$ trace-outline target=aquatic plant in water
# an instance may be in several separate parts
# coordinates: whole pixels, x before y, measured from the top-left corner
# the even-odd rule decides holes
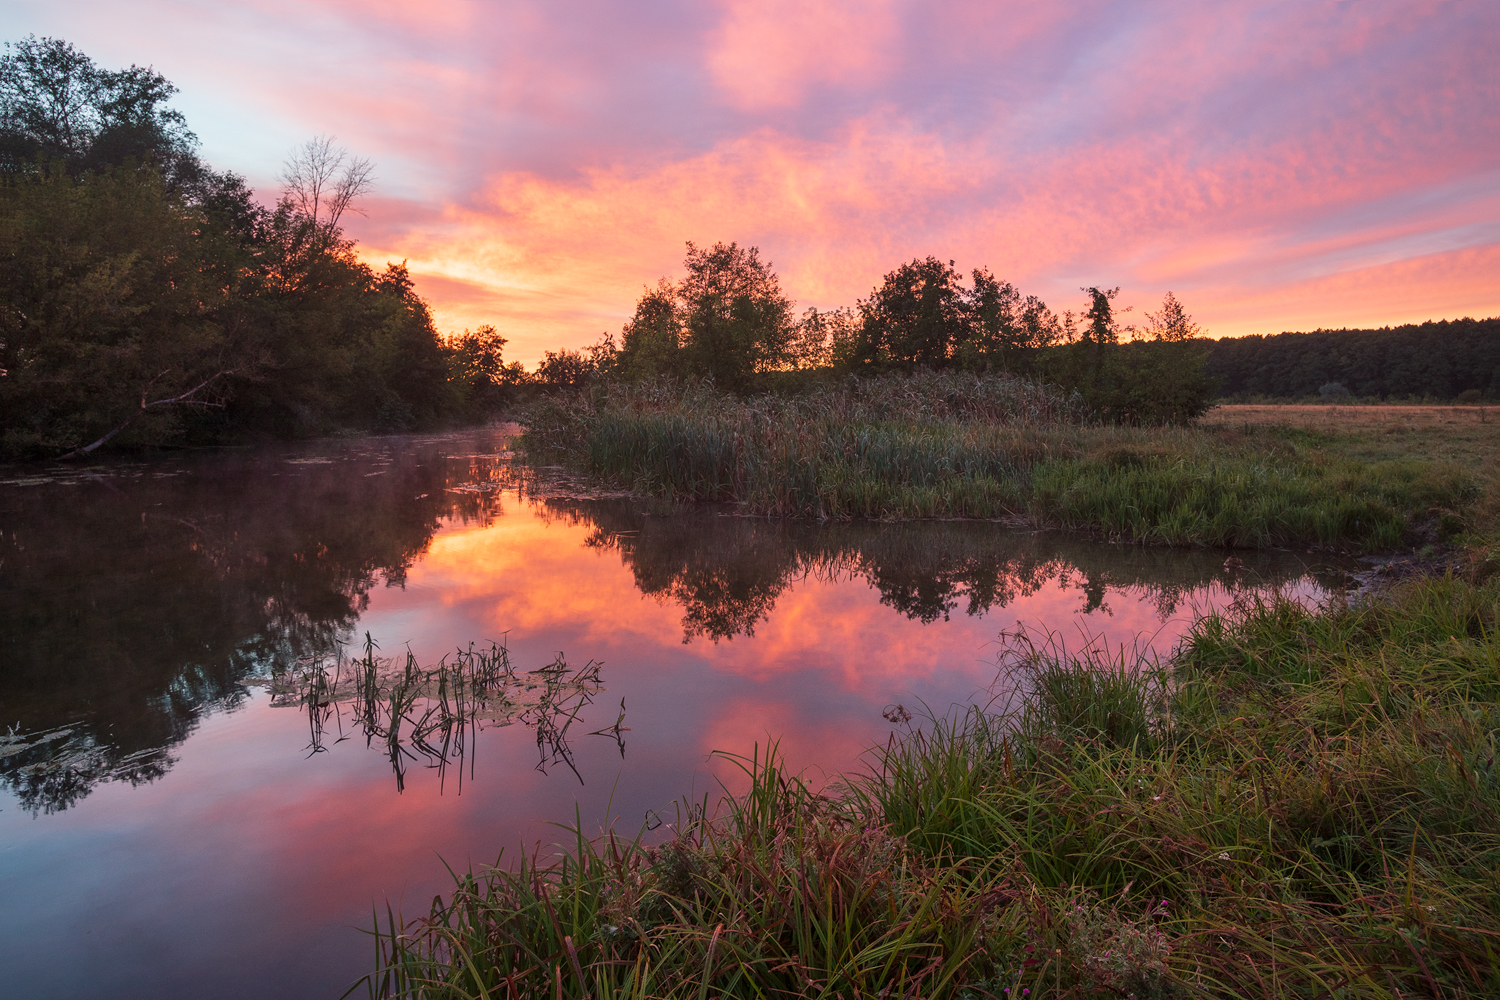
[[[580,713],[604,689],[600,676],[602,664],[590,661],[580,668],[570,667],[561,653],[551,663],[528,672],[516,672],[504,642],[458,649],[434,666],[422,667],[409,649],[404,657],[379,657],[374,639],[367,632],[362,656],[349,660],[340,649],[331,663],[320,657],[308,657],[271,678],[272,706],[300,706],[307,712],[310,755],[327,751],[333,745],[363,734],[367,746],[379,746],[390,760],[399,791],[404,789],[407,766],[418,762],[435,770],[444,784],[449,767],[456,765],[460,791],[465,761],[473,777],[475,740],[483,728],[521,723],[536,731],[539,771],[561,764],[581,780],[573,759],[569,734]],[[614,726],[588,734],[612,737],[624,754],[624,700]]]

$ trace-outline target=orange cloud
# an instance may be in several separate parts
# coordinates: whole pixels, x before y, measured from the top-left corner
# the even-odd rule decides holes
[[[510,356],[530,361],[559,346],[579,346],[623,325],[644,283],[679,270],[684,241],[736,240],[756,244],[775,262],[788,290],[806,306],[851,304],[900,261],[929,253],[992,269],[1063,308],[1073,307],[1078,284],[1117,283],[1151,307],[1169,287],[1216,334],[1449,315],[1492,302],[1490,273],[1473,253],[1452,255],[1446,267],[1408,267],[1405,282],[1378,297],[1387,312],[1369,309],[1333,318],[1344,300],[1324,300],[1312,309],[1288,309],[1299,295],[1254,292],[1257,284],[1287,289],[1333,279],[1363,257],[1409,253],[1427,233],[1475,207],[1472,199],[1417,216],[1349,222],[1330,233],[1288,239],[1285,229],[1299,220],[1394,196],[1414,182],[1410,164],[1341,179],[1334,156],[1315,163],[1294,145],[1192,163],[1166,142],[1098,145],[1044,161],[1011,159],[978,140],[956,142],[879,112],[853,122],[836,138],[814,141],[767,129],[730,139],[699,155],[644,167],[596,168],[569,182],[523,173],[497,175],[475,207],[450,206],[434,236],[367,247],[372,258],[409,257],[414,274],[446,283],[418,287],[432,297],[440,326],[453,329],[494,321],[511,339]],[[1280,302],[1258,318],[1230,302]]]

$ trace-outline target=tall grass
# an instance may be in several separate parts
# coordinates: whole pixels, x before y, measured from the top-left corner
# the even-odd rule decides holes
[[[1124,539],[1157,543],[1254,546],[1303,543],[1391,549],[1437,511],[1462,512],[1478,493],[1470,475],[1448,465],[1418,460],[1366,461],[1338,454],[1310,435],[1272,426],[1233,431],[1186,428],[1127,428],[1090,425],[1078,397],[1013,377],[950,373],[922,373],[821,385],[802,395],[740,398],[704,386],[662,380],[633,386],[605,385],[541,401],[529,412],[523,445],[534,460],[572,462],[642,493],[696,501],[734,502],[754,514],[809,518],[1005,518],[1042,526],[1091,530]]]
[[[1496,765],[1500,671],[1500,596],[1495,588],[1450,578],[1407,583],[1385,603],[1311,610],[1284,599],[1254,600],[1200,621],[1169,665],[1092,647],[1072,653],[1042,642],[1015,648],[1022,702],[1008,715],[972,709],[916,722],[874,754],[871,767],[821,796],[786,771],[775,753],[743,759],[751,790],[713,812],[695,804],[674,840],[656,848],[610,835],[591,842],[578,833],[567,857],[462,873],[451,896],[409,923],[390,913],[377,933],[380,970],[365,981],[373,996],[1262,997],[1486,997],[1500,995],[1500,780]]]

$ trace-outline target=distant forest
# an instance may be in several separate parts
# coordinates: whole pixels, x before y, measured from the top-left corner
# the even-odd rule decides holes
[[[1341,383],[1353,397],[1399,401],[1427,399],[1445,402],[1459,398],[1500,400],[1500,317],[1475,320],[1436,321],[1377,329],[1346,329],[1227,338],[1210,342],[1204,371],[1217,381],[1220,398],[1301,399],[1318,396],[1324,386]]]

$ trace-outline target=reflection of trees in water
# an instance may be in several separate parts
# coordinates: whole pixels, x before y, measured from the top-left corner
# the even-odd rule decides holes
[[[374,586],[403,586],[408,568],[424,553],[443,517],[486,524],[499,507],[498,491],[450,492],[453,487],[492,481],[505,463],[481,457],[445,461],[451,442],[427,447],[372,440],[302,451],[167,458],[150,464],[101,466],[62,472],[54,483],[0,486],[6,530],[0,536],[0,733],[0,782],[30,811],[63,810],[103,780],[152,781],[172,764],[170,749],[182,742],[207,710],[237,708],[248,695],[243,682],[328,652],[352,629]]]
[[[1304,572],[1298,560],[1261,554],[1238,579],[1225,574],[1219,554],[1103,546],[967,522],[880,525],[791,523],[652,509],[608,498],[562,472],[512,467],[493,439],[362,441],[68,470],[48,484],[0,487],[0,783],[34,812],[67,808],[101,781],[150,782],[171,766],[173,752],[206,711],[237,708],[247,697],[246,683],[336,655],[377,586],[400,586],[444,520],[482,526],[499,516],[503,494],[536,502],[539,513],[592,527],[590,546],[619,551],[642,591],[683,607],[685,636],[719,638],[753,634],[788,586],[803,578],[864,580],[879,591],[882,601],[914,620],[931,622],[955,612],[982,614],[1053,583],[1079,591],[1084,612],[1104,607],[1107,593],[1123,587],[1147,588],[1165,613],[1206,582],[1280,582]]]
[[[715,640],[753,634],[787,588],[802,579],[864,581],[879,592],[881,601],[908,618],[925,624],[948,618],[961,607],[970,616],[1005,607],[1050,585],[1078,592],[1080,613],[1108,612],[1107,594],[1127,590],[1147,595],[1163,619],[1173,614],[1193,592],[1214,584],[1233,589],[1284,585],[1309,573],[1308,564],[1292,553],[1245,554],[1242,568],[1226,570],[1223,553],[1106,545],[1057,534],[1020,531],[992,523],[961,521],[818,524],[725,516],[703,511],[676,511],[656,516],[624,501],[551,500],[545,501],[545,515],[592,528],[586,545],[619,553],[642,592],[683,607],[684,642],[701,636]]]

